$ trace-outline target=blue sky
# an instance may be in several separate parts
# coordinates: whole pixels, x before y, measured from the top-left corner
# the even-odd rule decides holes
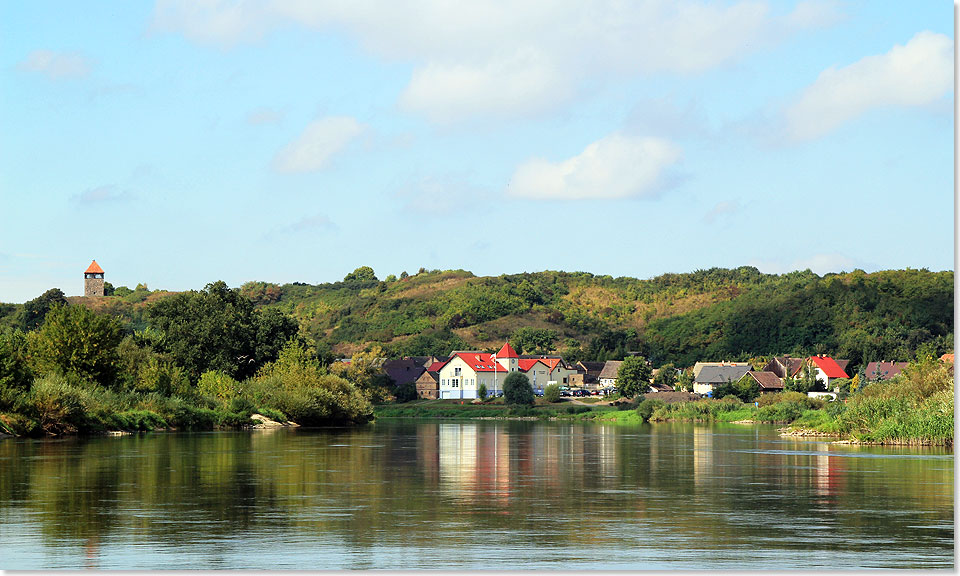
[[[95,257],[113,284],[186,291],[220,279],[235,287],[249,280],[314,283],[338,280],[360,265],[372,266],[380,277],[423,268],[466,269],[483,276],[551,269],[647,278],[667,272],[750,265],[775,273],[808,268],[818,273],[899,268],[953,269],[954,116],[953,5],[947,2],[599,1],[586,2],[316,2],[310,1],[2,2],[0,10],[0,302],[23,302],[54,286],[71,295],[82,294],[82,272]]]

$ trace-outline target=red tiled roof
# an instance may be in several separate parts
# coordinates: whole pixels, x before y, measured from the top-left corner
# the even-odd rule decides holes
[[[448,362],[446,361],[439,361],[431,364],[427,369],[428,372],[439,372],[439,370]]]
[[[90,273],[91,274],[103,274],[104,270],[99,266],[94,259],[90,265],[84,273],[86,274]]]
[[[496,354],[496,358],[518,358],[519,356],[513,348],[508,344],[510,343],[505,343],[503,347]]]
[[[518,359],[518,366],[520,370],[527,371],[531,369],[536,363],[541,362],[541,360],[537,359]]]
[[[849,376],[845,372],[831,357],[825,356],[812,356],[811,359],[816,366],[821,369],[828,378],[848,378]]]
[[[493,358],[491,354],[478,352],[459,352],[454,354],[454,357],[458,357],[466,363],[469,367],[477,372],[506,372],[506,369],[498,365],[495,367],[496,362]]]

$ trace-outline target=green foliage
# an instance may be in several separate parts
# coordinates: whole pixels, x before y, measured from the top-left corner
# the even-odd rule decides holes
[[[345,276],[343,282],[346,284],[361,284],[365,285],[377,282],[378,280],[372,268],[367,266],[361,266]]]
[[[581,414],[591,412],[591,408],[589,406],[579,405],[570,405],[565,407],[565,412],[568,414]]]
[[[486,399],[488,395],[488,390],[485,383],[481,383],[478,388],[478,397],[482,400]]]
[[[675,366],[671,363],[667,363],[660,367],[654,379],[654,384],[657,385],[673,387],[676,385],[678,379]]]
[[[20,329],[8,332],[0,332],[0,410],[11,409],[17,398],[26,393],[30,386],[33,376],[28,361],[27,339],[25,335]]]
[[[544,400],[551,403],[555,403],[560,401],[561,395],[559,384],[548,384],[544,390]]]
[[[83,379],[109,386],[113,385],[117,375],[118,361],[118,346],[121,340],[121,327],[117,320],[97,314],[81,306],[55,306],[47,315],[41,328],[30,335],[29,348],[35,370],[42,374],[74,374]]]
[[[394,396],[395,394],[396,401],[400,403],[409,402],[418,399],[416,386],[414,382],[408,382],[397,387]],[[484,396],[486,391],[484,390]]]
[[[637,412],[641,418],[642,421],[649,421],[654,412],[658,409],[666,405],[662,400],[653,398],[646,398],[637,406]]]
[[[741,401],[747,403],[753,403],[760,395],[760,387],[756,380],[748,374],[745,375],[733,385],[733,394]]]
[[[649,365],[644,357],[638,356],[631,356],[626,358],[620,366],[617,376],[616,385],[618,392],[623,396],[627,398],[632,398],[638,395],[646,392],[649,386],[652,369]]]
[[[227,374],[219,371],[207,371],[202,374],[196,388],[197,393],[202,397],[206,397],[212,399],[218,403],[225,403],[237,397],[241,392],[241,384]]]
[[[692,392],[693,390],[695,377],[694,379],[693,370],[684,370],[678,378],[677,384],[676,386],[678,390],[683,391]]]
[[[218,281],[207,285],[202,292],[184,292],[161,300],[152,306],[148,313],[152,326],[164,334],[158,346],[161,351],[170,354],[176,363],[186,369],[190,379],[195,380],[204,372],[215,369],[240,379],[250,376],[266,363],[275,359],[284,343],[297,335],[297,322],[278,311],[262,311],[254,308],[252,302],[237,291],[229,289],[224,282]]]
[[[42,377],[34,382],[26,401],[30,415],[35,418],[44,432],[49,435],[57,435],[77,432],[83,422],[83,403],[84,395],[82,391],[69,383],[61,375],[51,374]]]
[[[56,287],[45,292],[40,296],[25,303],[18,313],[16,320],[19,327],[26,331],[34,330],[40,326],[44,321],[47,314],[56,307],[67,305],[67,301],[63,292]]]
[[[525,405],[532,406],[536,400],[531,386],[529,380],[526,375],[520,372],[510,372],[504,380],[503,385],[503,392],[505,403],[513,405]]]
[[[295,422],[302,425],[319,425],[368,421],[372,416],[372,407],[368,399],[351,382],[337,375],[324,373],[316,359],[301,345],[291,342],[281,353],[277,361],[266,365],[254,380],[247,382],[246,389],[253,404],[278,409]]]
[[[554,343],[558,337],[555,331],[547,329],[539,329],[525,326],[515,330],[510,338],[512,344],[518,354],[549,354],[553,349]]]

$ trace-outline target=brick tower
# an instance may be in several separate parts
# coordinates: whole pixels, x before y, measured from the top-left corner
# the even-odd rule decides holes
[[[94,259],[84,274],[84,297],[99,296],[104,296],[104,272]]]

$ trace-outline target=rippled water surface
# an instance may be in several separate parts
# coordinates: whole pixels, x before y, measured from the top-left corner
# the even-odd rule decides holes
[[[620,426],[529,422],[449,422],[391,421],[355,430],[330,430],[151,435],[58,440],[0,440],[0,569],[64,568],[399,569],[409,568],[682,569],[952,568],[954,551],[953,453],[942,449],[859,447],[779,437],[774,427],[675,425]]]

